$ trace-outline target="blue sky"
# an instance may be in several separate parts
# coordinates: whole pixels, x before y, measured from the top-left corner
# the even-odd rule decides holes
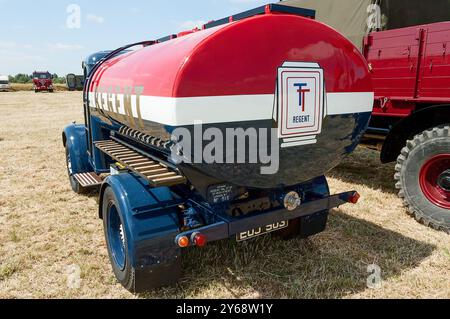
[[[89,0],[22,0],[0,0],[0,74],[31,73],[35,70],[48,70],[59,75],[70,73],[82,74],[81,61],[89,54],[97,51],[116,48],[122,45],[143,40],[154,39],[194,27],[208,21],[218,19],[275,1],[265,0],[155,0],[129,0],[123,1]],[[66,10],[70,4],[76,4],[80,9],[80,23],[79,28],[68,27],[67,21],[71,16]],[[72,23],[77,20],[69,19]]]

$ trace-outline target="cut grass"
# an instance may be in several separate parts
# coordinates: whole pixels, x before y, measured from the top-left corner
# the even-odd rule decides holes
[[[5,280],[13,275],[18,269],[16,266],[12,265],[3,265],[5,266],[0,266],[0,281],[1,281]]]
[[[33,91],[33,84],[31,83],[27,83],[23,84],[19,83],[11,83],[11,91],[15,92],[22,91]],[[68,91],[67,86],[64,84],[53,84],[55,91]]]
[[[20,238],[18,234],[17,235],[17,230],[14,228],[9,231],[9,237],[10,241],[14,243],[18,243],[20,240]]]
[[[329,174],[329,182],[333,193],[356,189],[362,194],[359,205],[346,205],[332,212],[326,232],[307,240],[279,241],[267,236],[239,244],[232,240],[213,243],[202,249],[189,249],[184,252],[183,261],[184,276],[176,286],[157,290],[145,295],[134,296],[118,285],[112,273],[103,237],[102,223],[97,216],[97,201],[95,196],[85,197],[74,194],[71,190],[67,179],[61,133],[64,126],[75,120],[82,124],[83,116],[80,92],[64,92],[53,94],[36,94],[32,92],[0,93],[0,248],[0,298],[333,298],[450,298],[450,236],[422,226],[408,216],[396,194],[393,180],[394,166],[380,164],[376,152],[360,149]],[[367,289],[368,266],[375,263],[381,267],[383,280],[381,289]],[[67,285],[67,267],[77,265],[81,271],[81,285],[79,289],[70,289]]]

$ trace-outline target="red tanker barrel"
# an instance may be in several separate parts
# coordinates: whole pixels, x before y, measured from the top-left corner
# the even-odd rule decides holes
[[[333,29],[317,21],[296,15],[268,13],[191,33],[117,57],[103,64],[94,76],[90,91],[92,115],[103,113],[122,124],[144,133],[170,140],[170,132],[181,127],[194,132],[193,124],[201,121],[204,130],[216,128],[225,133],[227,129],[269,129],[276,128],[279,153],[278,171],[274,174],[266,175],[260,173],[261,163],[234,164],[217,162],[210,164],[204,162],[179,166],[189,178],[192,168],[206,175],[241,186],[268,188],[298,184],[324,174],[335,166],[356,147],[369,121],[373,103],[373,92],[370,74],[366,62],[354,45]],[[268,152],[276,151],[272,145]]]

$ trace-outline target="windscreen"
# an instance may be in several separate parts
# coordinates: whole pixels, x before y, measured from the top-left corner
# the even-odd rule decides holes
[[[51,77],[52,76],[48,73],[34,73],[33,76],[33,78],[38,79],[50,79]]]

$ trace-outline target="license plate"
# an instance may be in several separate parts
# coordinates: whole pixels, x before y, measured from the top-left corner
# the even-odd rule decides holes
[[[261,227],[241,233],[236,236],[238,242],[246,241],[247,240],[266,234],[279,230],[286,228],[290,225],[288,221],[283,221],[277,223],[268,225],[263,227]]]

